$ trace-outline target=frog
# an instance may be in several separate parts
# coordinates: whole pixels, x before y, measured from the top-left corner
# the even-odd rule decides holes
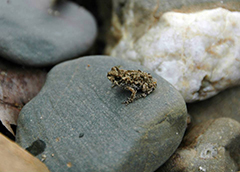
[[[112,88],[116,86],[121,87],[122,89],[131,91],[131,96],[126,100],[122,103],[127,105],[140,98],[144,98],[150,94],[156,89],[157,85],[157,81],[153,78],[151,74],[140,70],[126,70],[122,69],[121,70],[119,66],[115,66],[111,68],[111,70],[107,73],[107,77],[112,83]],[[137,94],[138,90],[142,94]]]

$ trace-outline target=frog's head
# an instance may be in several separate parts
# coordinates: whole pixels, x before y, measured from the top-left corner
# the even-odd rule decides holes
[[[120,79],[121,79],[121,69],[120,71],[119,67],[115,66],[111,68],[111,69],[107,74],[107,78],[112,82],[116,81]]]

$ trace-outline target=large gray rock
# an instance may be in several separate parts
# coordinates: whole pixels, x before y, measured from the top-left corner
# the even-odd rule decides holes
[[[106,77],[108,71],[115,65],[121,65],[121,69],[140,69],[152,73],[145,68],[127,61],[105,56],[90,56],[62,63],[56,66],[50,71],[45,85],[39,94],[29,103],[22,110],[18,120],[17,141],[22,147],[27,148],[31,152],[31,147],[35,147],[34,151],[36,156],[36,149],[39,149],[39,153],[38,158],[44,158],[46,164],[51,171],[109,171],[122,171],[126,172],[143,171],[154,171],[169,158],[176,149],[181,141],[186,127],[186,109],[184,100],[175,88],[160,77],[153,73],[153,77],[157,79],[158,85],[157,89],[151,94],[145,98],[139,99],[135,101],[127,106],[121,103],[130,96],[130,92],[117,88],[111,88],[111,84]],[[33,146],[35,145],[45,145],[43,146]]]
[[[57,7],[52,12],[50,5],[51,5],[50,0],[30,0],[7,1],[0,1],[0,48],[1,46],[0,54],[6,58],[20,64],[26,65],[39,66],[53,65],[62,61],[76,57],[86,51],[92,44],[96,36],[96,24],[92,15],[83,8],[76,5],[70,2],[64,2]]]

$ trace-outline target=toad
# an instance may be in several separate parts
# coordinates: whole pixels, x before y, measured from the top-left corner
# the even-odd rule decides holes
[[[151,93],[155,90],[157,86],[157,82],[155,81],[154,80],[150,73],[147,73],[140,70],[127,70],[119,69],[119,67],[115,66],[110,69],[112,70],[107,73],[107,77],[112,83],[112,87],[118,86],[126,90],[128,90],[132,93],[130,97],[125,101],[122,103],[127,105],[132,102],[136,99],[148,96]],[[138,95],[137,94],[138,91],[141,91],[142,93]]]

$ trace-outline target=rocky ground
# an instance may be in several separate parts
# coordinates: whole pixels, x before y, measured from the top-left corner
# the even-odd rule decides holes
[[[7,0],[0,2],[0,79],[1,83],[0,94],[0,133],[1,152],[0,171],[88,171],[161,172],[197,171],[236,172],[240,170],[240,74],[240,2],[231,0],[216,1],[182,0],[161,1],[157,0],[132,0],[80,1],[21,0],[15,1]],[[116,71],[114,80],[110,81],[107,75],[113,66],[122,69],[134,71],[132,76],[130,71],[123,75]],[[122,104],[136,91],[137,98],[132,103]],[[156,89],[150,89],[151,82],[157,83]],[[140,75],[142,71],[147,72],[145,76]],[[116,87],[111,86],[115,83]]]

